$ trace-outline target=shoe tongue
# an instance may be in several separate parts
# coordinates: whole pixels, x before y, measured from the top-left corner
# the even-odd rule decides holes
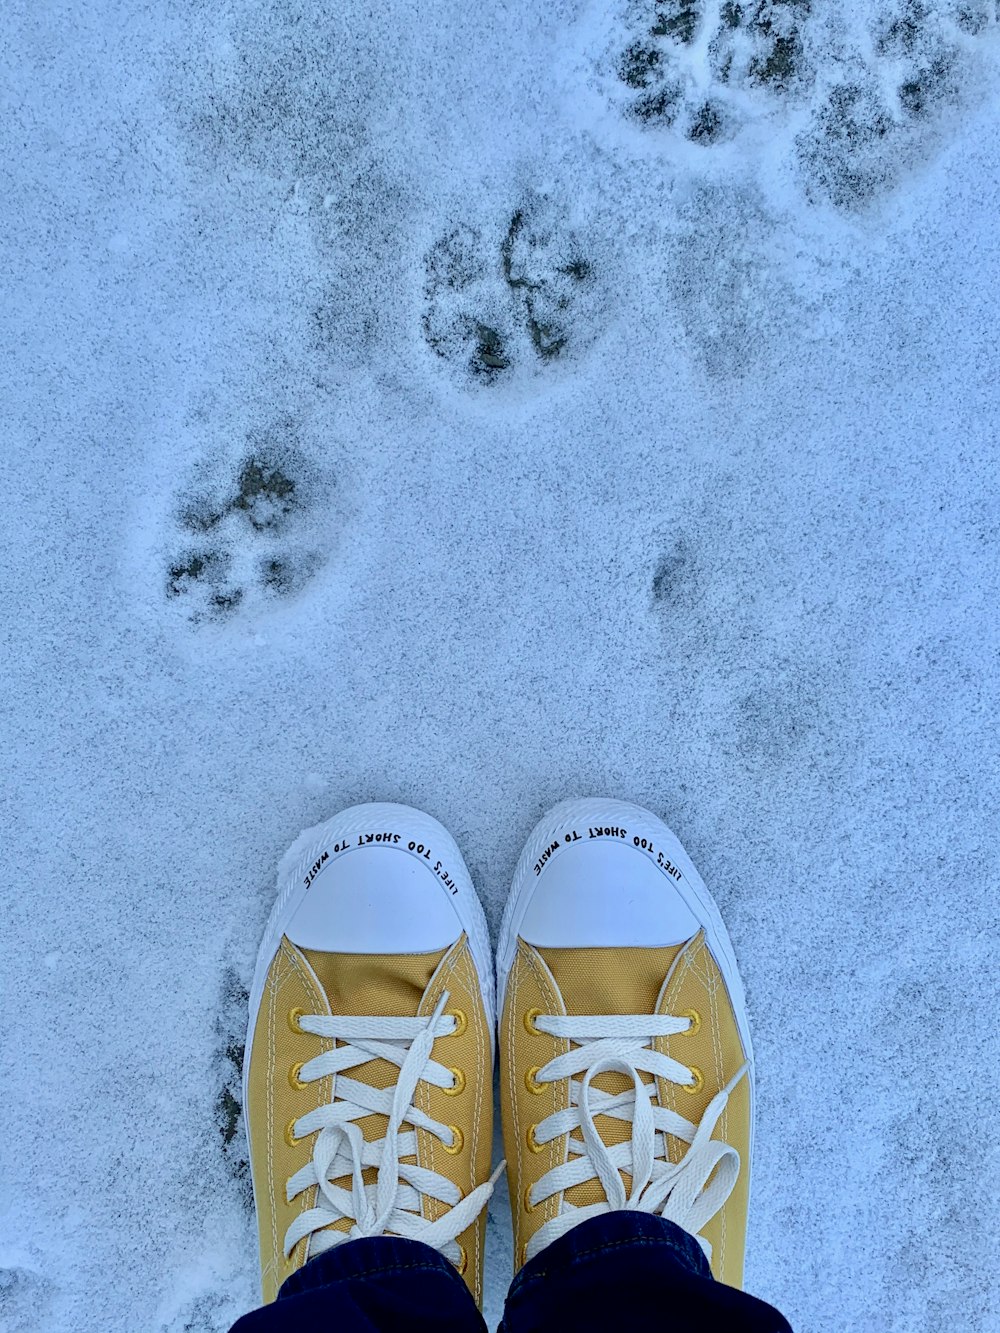
[[[685,944],[659,948],[629,947],[601,948],[537,948],[559,988],[567,1015],[654,1014],[663,983],[675,959]],[[597,1115],[594,1124],[605,1145],[612,1147],[629,1139],[633,1130],[630,1122]],[[598,1178],[566,1190],[565,1200],[578,1208],[606,1201],[605,1193]],[[630,1078],[618,1072],[608,1072],[594,1077],[593,1086],[612,1095],[627,1091],[633,1086]],[[621,1172],[626,1192],[631,1188],[631,1173]],[[644,1082],[653,1083],[653,1075],[641,1073]]]
[[[327,996],[332,1014],[355,1016],[416,1017],[423,996],[431,979],[448,950],[444,949],[425,954],[389,955],[333,953],[301,948],[301,952],[313,970]],[[389,1061],[378,1059],[369,1061],[345,1072],[344,1076],[380,1089],[394,1087],[399,1075],[399,1068]],[[376,1141],[385,1137],[389,1119],[383,1114],[372,1113],[356,1121],[366,1141]],[[377,1174],[376,1169],[365,1167],[363,1175],[366,1184],[374,1184]],[[347,1232],[350,1227],[349,1219],[341,1219],[331,1228]],[[340,1177],[333,1183],[347,1190],[351,1188],[350,1177]],[[413,1155],[400,1160],[413,1163]]]
[[[391,955],[332,953],[302,948],[301,952],[308,961],[327,996],[332,1013],[355,1016],[411,1017],[416,1015],[425,990],[447,949],[424,954]]]
[[[538,948],[560,990],[567,1014],[596,1015],[654,1013],[664,980],[675,958],[684,944],[658,948],[628,947],[602,948]]]

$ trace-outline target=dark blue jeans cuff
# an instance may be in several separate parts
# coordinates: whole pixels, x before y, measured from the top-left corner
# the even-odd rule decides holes
[[[659,1250],[660,1262],[676,1271],[712,1280],[711,1268],[697,1240],[678,1225],[661,1217],[637,1211],[616,1211],[584,1221],[549,1244],[520,1270],[512,1283],[508,1299],[514,1301],[534,1285],[547,1280],[554,1274],[567,1273],[575,1267],[590,1263],[598,1256],[607,1256],[627,1250],[646,1251],[653,1247]]]
[[[278,1292],[278,1300],[309,1290],[356,1278],[377,1278],[386,1274],[420,1270],[430,1273],[437,1272],[461,1284],[461,1279],[453,1265],[438,1251],[422,1242],[390,1236],[360,1238],[340,1244],[311,1259],[287,1278]]]
[[[786,1320],[768,1304],[715,1280],[698,1240],[680,1227],[658,1216],[632,1211],[615,1211],[584,1221],[550,1244],[521,1269],[510,1288],[499,1333],[547,1333],[563,1324],[569,1311],[573,1325],[584,1333],[616,1327],[625,1318],[649,1318],[673,1333],[791,1333]]]

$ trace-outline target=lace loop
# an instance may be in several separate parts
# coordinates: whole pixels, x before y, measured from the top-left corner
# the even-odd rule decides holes
[[[629,1209],[656,1213],[696,1234],[725,1204],[739,1176],[740,1156],[735,1147],[711,1137],[733,1090],[750,1069],[746,1062],[708,1104],[697,1126],[675,1111],[657,1104],[656,1082],[646,1083],[643,1073],[683,1086],[692,1084],[691,1068],[653,1048],[654,1039],[688,1032],[692,1025],[691,1015],[631,1015],[585,1016],[542,1015],[533,1017],[537,1030],[574,1043],[571,1049],[553,1058],[536,1076],[541,1083],[570,1079],[570,1105],[543,1120],[533,1130],[539,1145],[568,1133],[568,1159],[542,1176],[531,1190],[532,1205],[597,1178],[606,1201],[577,1208],[563,1199],[559,1214],[542,1225],[527,1244],[527,1258],[583,1220],[613,1210]],[[598,1115],[632,1123],[631,1138],[609,1148],[595,1124]],[[608,1073],[624,1074],[632,1088],[610,1095],[594,1085],[595,1078]],[[668,1161],[667,1136],[678,1138],[689,1146],[678,1163]],[[711,1244],[696,1235],[706,1255],[711,1258]],[[631,1188],[626,1194],[623,1173],[631,1177]]]

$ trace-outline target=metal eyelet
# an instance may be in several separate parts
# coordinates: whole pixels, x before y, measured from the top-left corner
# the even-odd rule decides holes
[[[461,1259],[457,1269],[460,1276],[464,1276],[468,1266],[468,1254],[464,1247],[459,1245]]]
[[[464,1144],[464,1137],[461,1130],[458,1126],[452,1125],[449,1127],[453,1135],[453,1142],[451,1146],[443,1145],[444,1151],[452,1155],[457,1155],[462,1151]]]
[[[285,1130],[285,1141],[291,1147],[295,1147],[301,1140],[294,1132],[294,1127],[299,1117],[293,1117],[288,1123]]]
[[[689,1084],[681,1084],[682,1088],[693,1095],[699,1093],[704,1086],[704,1077],[701,1070],[696,1067],[692,1066],[691,1070],[693,1082]]]
[[[292,1065],[289,1071],[288,1080],[291,1087],[295,1090],[304,1090],[309,1086],[307,1082],[302,1081],[300,1077],[304,1062],[299,1062]]]
[[[455,1080],[454,1086],[440,1089],[448,1096],[457,1096],[463,1091],[466,1085],[466,1079],[462,1070],[456,1067],[451,1067],[450,1070]]]
[[[545,1091],[545,1087],[536,1081],[536,1076],[540,1071],[540,1067],[535,1066],[528,1069],[525,1075],[525,1085],[528,1091],[533,1094],[540,1094]]]
[[[525,1014],[523,1020],[523,1024],[527,1032],[531,1035],[540,1035],[540,1031],[535,1025],[534,1020],[539,1017],[543,1016],[543,1011],[538,1008],[531,1008]]]
[[[690,1020],[690,1027],[675,1035],[691,1036],[696,1034],[699,1030],[701,1026],[701,1017],[697,1010],[692,1009],[681,1012],[677,1017],[686,1018]]]
[[[458,1036],[463,1035],[467,1028],[468,1022],[466,1014],[460,1009],[450,1011],[450,1016],[456,1020],[456,1027],[453,1033],[447,1035]]]
[[[527,1130],[526,1139],[528,1149],[533,1153],[537,1154],[543,1151],[547,1145],[538,1143],[535,1137],[536,1125],[530,1125]]]
[[[291,1031],[296,1034],[301,1034],[305,1031],[301,1026],[299,1021],[306,1013],[305,1009],[298,1007],[290,1009],[288,1016],[288,1025]]]
[[[526,1212],[532,1212],[541,1205],[538,1204],[532,1204],[530,1201],[530,1194],[532,1186],[529,1185],[525,1187],[523,1199]]]

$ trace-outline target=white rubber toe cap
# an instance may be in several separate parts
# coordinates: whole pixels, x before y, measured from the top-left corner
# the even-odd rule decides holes
[[[559,853],[544,866],[535,882],[519,931],[522,940],[539,947],[575,947],[668,946],[686,941],[699,931],[699,922],[670,881],[647,855],[625,840],[588,840],[559,848]]]
[[[460,937],[463,927],[451,896],[431,867],[402,847],[371,845],[347,850],[322,864],[311,880],[309,887],[285,928],[286,935],[296,946],[330,952],[392,954],[424,953],[446,948]]]

